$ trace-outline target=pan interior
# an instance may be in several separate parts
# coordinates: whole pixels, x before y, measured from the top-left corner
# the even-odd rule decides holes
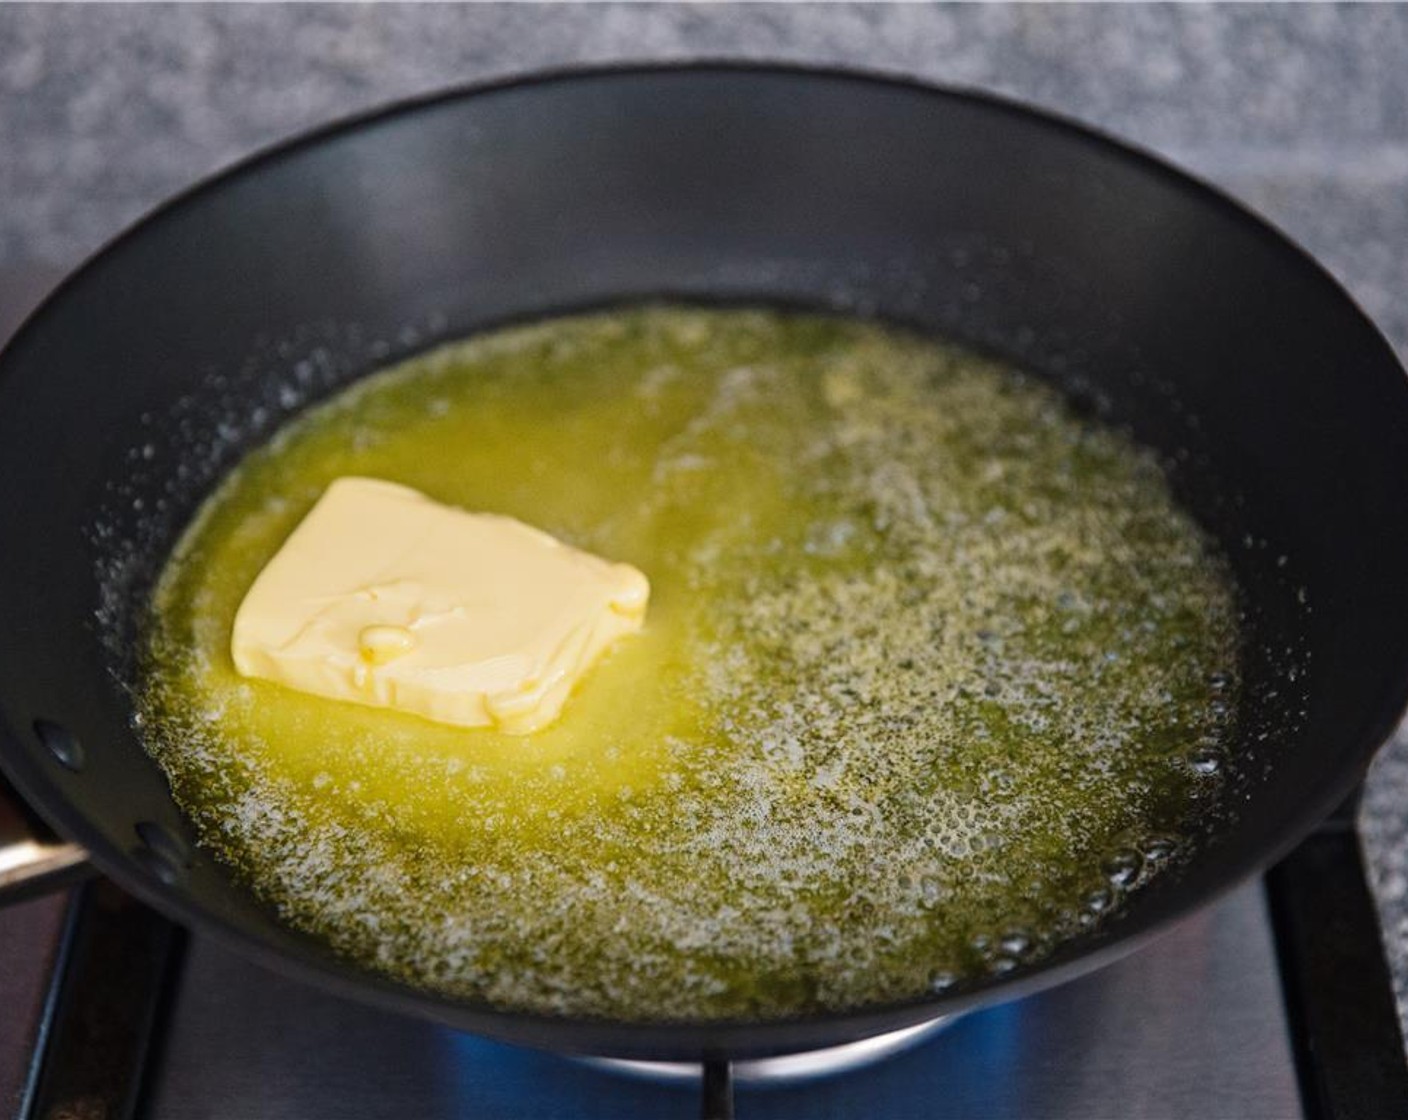
[[[142,714],[149,741],[206,841],[289,920],[353,958],[420,986],[520,1010],[649,1019],[777,1017],[911,998],[1030,964],[1118,911],[1127,897],[1178,863],[1215,818],[1237,689],[1237,607],[1225,559],[1172,499],[1155,458],[1007,366],[879,324],[813,315],[659,307],[605,312],[487,334],[374,377],[287,428],[235,470],[187,533],[159,590]],[[558,724],[526,739],[315,699],[234,674],[228,652],[232,615],[250,581],[330,480],[345,473],[392,478],[459,505],[527,518],[576,545],[642,566],[654,581],[651,625],[595,672]]]

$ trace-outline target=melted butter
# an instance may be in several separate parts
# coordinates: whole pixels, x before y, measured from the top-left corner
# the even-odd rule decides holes
[[[255,580],[234,618],[230,655],[238,671],[323,697],[389,708],[464,727],[492,726],[516,735],[537,731],[556,719],[573,688],[615,640],[642,627],[650,588],[644,574],[626,564],[613,564],[563,543],[512,518],[453,510],[407,487],[376,479],[342,478],[333,482]]]
[[[1205,760],[1224,756],[1237,689],[1237,608],[1224,561],[1172,497],[1155,461],[1119,435],[1073,416],[1050,388],[961,350],[870,324],[815,316],[657,308],[569,318],[483,335],[370,378],[298,419],[242,463],[200,513],[163,576],[154,609],[142,709],[148,741],[205,842],[289,921],[371,968],[456,996],[537,1011],[650,1018],[788,1015],[900,999],[1027,961],[1120,911],[1122,899],[1171,865],[1218,797]],[[635,562],[651,576],[650,625],[599,663],[562,718],[530,736],[434,723],[398,711],[327,701],[237,673],[228,648],[243,594],[333,480],[348,474],[388,478],[465,509],[493,509],[537,525],[572,547]]]

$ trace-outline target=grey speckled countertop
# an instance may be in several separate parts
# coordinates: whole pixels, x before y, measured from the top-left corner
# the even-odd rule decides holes
[[[1251,204],[1317,255],[1341,280],[1408,359],[1408,6],[884,6],[852,5],[346,6],[342,5],[90,6],[10,4],[0,14],[0,269],[35,263],[67,268],[166,195],[262,145],[368,106],[443,86],[576,62],[714,57],[842,63],[1000,91],[1068,113],[1157,151]],[[1408,736],[1402,733],[1380,758],[1368,786],[1362,823],[1402,1010],[1408,1013]]]

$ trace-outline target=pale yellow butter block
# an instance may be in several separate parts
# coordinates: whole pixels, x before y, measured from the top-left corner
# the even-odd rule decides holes
[[[637,568],[587,554],[513,518],[447,507],[410,488],[381,480],[350,477],[335,480],[255,580],[235,617],[231,649],[237,671],[321,696],[394,709],[462,727],[492,726],[511,733],[533,732],[556,719],[575,684],[615,640],[642,628],[649,595],[649,582]]]

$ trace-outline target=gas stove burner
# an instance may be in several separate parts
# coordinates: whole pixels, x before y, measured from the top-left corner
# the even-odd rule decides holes
[[[797,1084],[853,1071],[904,1051],[929,1038],[956,1020],[958,1015],[943,1015],[916,1025],[833,1047],[731,1063],[734,1083],[751,1086]],[[590,1057],[576,1059],[597,1069],[658,1081],[686,1084],[702,1080],[702,1063],[645,1061]]]

